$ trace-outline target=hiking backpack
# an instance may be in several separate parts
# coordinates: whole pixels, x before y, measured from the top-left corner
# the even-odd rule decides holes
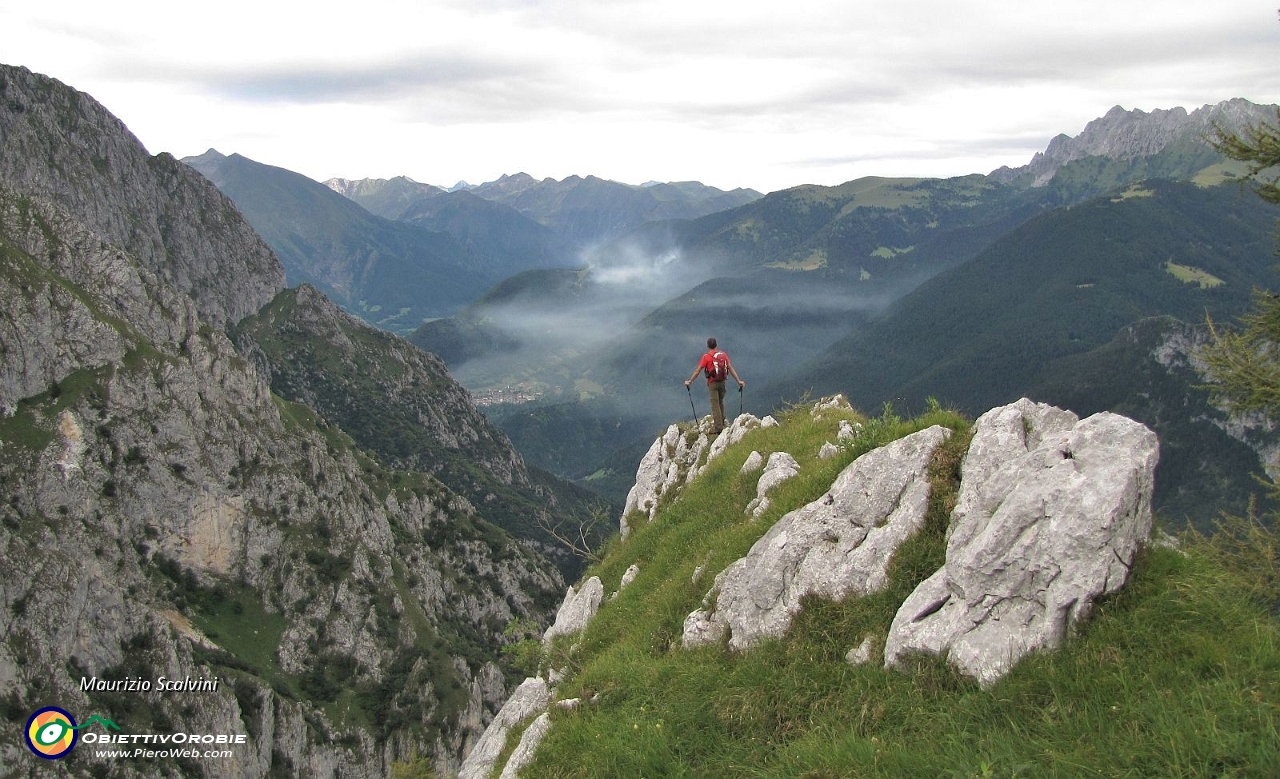
[[[706,369],[706,373],[708,380],[714,382],[725,381],[728,374],[728,359],[727,354],[721,351],[717,351],[712,356],[711,368]]]

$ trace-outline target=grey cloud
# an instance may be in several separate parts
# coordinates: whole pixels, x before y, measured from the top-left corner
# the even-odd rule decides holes
[[[209,87],[228,96],[258,101],[326,102],[344,100],[359,102],[370,102],[433,90],[446,89],[451,91],[497,83],[512,79],[528,80],[536,76],[526,65],[518,65],[466,55],[424,55],[392,63],[367,65],[359,67],[320,65],[282,67],[265,70],[211,75],[208,80]]]
[[[135,30],[106,29],[92,25],[80,23],[72,19],[60,19],[56,21],[37,20],[32,23],[34,27],[52,34],[76,41],[80,44],[90,44],[121,51],[126,51],[131,47],[145,46],[145,35]]]
[[[157,68],[150,64],[131,64],[133,78],[191,84],[213,95],[239,102],[266,104],[303,104],[346,103],[395,107],[413,119],[427,117],[435,121],[497,120],[581,109],[581,100],[564,85],[565,76],[557,65],[542,62],[516,61],[473,54],[422,54],[389,62],[358,65],[323,63],[304,63],[231,69],[178,67]]]

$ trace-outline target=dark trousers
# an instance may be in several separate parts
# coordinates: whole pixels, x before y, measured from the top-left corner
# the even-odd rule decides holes
[[[714,425],[713,429],[715,433],[719,433],[725,428],[724,401],[726,393],[726,381],[708,382],[708,387],[713,418]]]

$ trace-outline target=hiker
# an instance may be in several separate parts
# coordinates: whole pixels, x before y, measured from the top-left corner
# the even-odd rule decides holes
[[[725,427],[723,403],[726,391],[725,384],[727,376],[732,375],[739,385],[739,392],[745,387],[745,382],[740,378],[726,353],[717,349],[717,340],[711,336],[707,341],[708,351],[703,354],[697,367],[689,379],[683,383],[687,389],[697,377],[700,371],[706,373],[714,426],[712,435],[718,435]]]

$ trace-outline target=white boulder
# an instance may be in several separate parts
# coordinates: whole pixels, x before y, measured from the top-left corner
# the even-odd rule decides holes
[[[782,517],[748,552],[718,575],[705,603],[716,605],[689,615],[684,625],[683,644],[688,647],[719,640],[728,629],[730,647],[741,650],[764,638],[784,635],[804,596],[812,594],[834,599],[873,592],[884,586],[888,561],[899,544],[922,526],[929,498],[928,466],[934,451],[951,433],[937,425],[865,454],[843,470],[825,496]]]
[[[1080,421],[1073,413],[1025,400],[987,412],[975,422],[974,437],[963,464],[962,481],[943,568],[920,585],[898,610],[885,646],[885,664],[890,667],[912,652],[945,654],[955,667],[987,686],[1000,678],[1024,655],[1040,648],[1057,648],[1070,626],[1089,612],[1096,598],[1118,589],[1125,582],[1137,548],[1150,535],[1153,476],[1159,453],[1156,435],[1140,423],[1105,412]]]
[[[793,456],[786,452],[774,452],[770,456],[757,483],[757,496],[747,505],[746,512],[755,517],[759,516],[769,507],[769,500],[766,494],[779,484],[794,477],[799,474],[799,465]]]
[[[576,591],[571,585],[557,613],[555,621],[545,632],[543,638],[544,644],[559,635],[566,635],[582,631],[598,610],[603,600],[604,590],[602,582],[598,576],[593,576],[582,584],[581,590]]]

